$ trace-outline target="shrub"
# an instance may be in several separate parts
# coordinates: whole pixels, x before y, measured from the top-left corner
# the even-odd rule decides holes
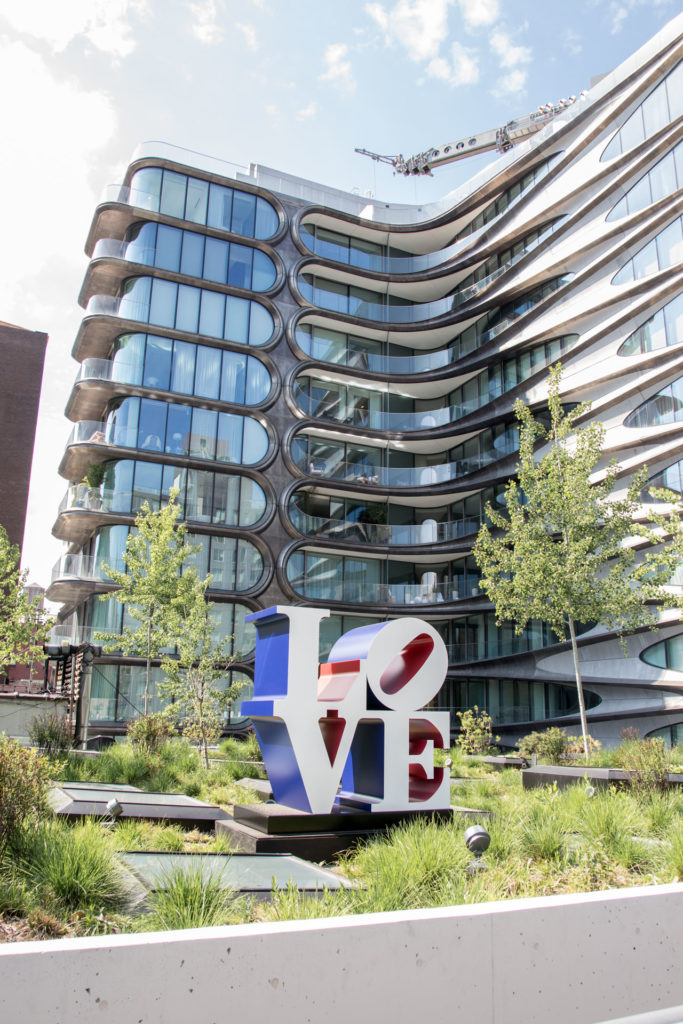
[[[84,910],[115,911],[124,907],[128,900],[128,892],[122,870],[111,847],[108,836],[93,822],[73,827],[65,827],[60,823],[50,823],[37,831],[30,845],[25,843],[21,859],[24,871],[37,890],[42,890],[49,902],[68,911]]]
[[[457,738],[456,743],[465,754],[483,754],[489,751],[493,745],[492,724],[491,716],[484,710],[480,710],[476,704],[472,709],[457,713],[460,723],[460,733]]]
[[[43,749],[49,755],[70,749],[73,742],[73,730],[66,717],[49,711],[44,711],[34,716],[28,728],[29,736],[33,744]]]
[[[170,872],[161,884],[161,888],[151,894],[148,901],[150,914],[145,923],[151,930],[169,930],[215,926],[225,923],[229,913],[232,891],[223,889],[219,880],[205,879],[201,869],[180,867]]]
[[[648,791],[663,789],[668,771],[670,753],[661,737],[641,740],[628,740],[621,745],[616,752],[615,759],[619,766],[630,773],[630,784],[637,789]]]
[[[569,740],[565,732],[556,726],[541,732],[535,731],[522,738],[518,744],[518,749],[523,756],[529,757],[535,754],[541,763],[558,764],[566,754]]]
[[[130,721],[127,728],[127,734],[133,748],[153,753],[157,753],[167,741],[177,734],[177,730],[173,723],[161,713],[143,715]]]
[[[21,747],[15,740],[0,737],[0,858],[9,844],[18,840],[26,826],[40,818],[45,809],[47,788],[52,770],[50,763],[46,758],[34,750]]]

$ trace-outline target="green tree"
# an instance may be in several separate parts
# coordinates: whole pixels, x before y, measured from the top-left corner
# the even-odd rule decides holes
[[[43,644],[47,642],[53,621],[42,608],[40,598],[29,599],[26,589],[28,572],[20,570],[20,554],[18,546],[10,544],[6,531],[0,524],[0,673],[5,673],[8,667],[17,663],[30,662],[43,657]]]
[[[205,767],[209,767],[208,746],[219,737],[223,727],[223,714],[229,703],[238,696],[241,686],[237,684],[227,688],[222,684],[232,657],[227,649],[231,638],[216,639],[211,611],[213,605],[206,600],[206,591],[213,578],[209,575],[202,581],[192,569],[191,584],[174,603],[175,629],[177,655],[165,657],[162,663],[167,678],[159,684],[159,693],[168,700],[165,713],[181,727],[183,734],[198,743]]]
[[[565,412],[560,397],[561,366],[549,372],[549,428],[540,423],[520,400],[514,407],[520,423],[520,456],[516,477],[506,486],[504,514],[488,505],[485,513],[489,524],[482,525],[473,552],[482,573],[481,586],[495,606],[497,622],[512,621],[520,634],[531,619],[544,620],[561,641],[570,637],[586,759],[588,755],[588,734],[576,632],[577,622],[597,621],[615,631],[621,637],[639,627],[655,625],[658,613],[649,603],[671,606],[679,604],[676,594],[666,587],[683,557],[683,536],[677,497],[658,491],[656,497],[666,497],[673,505],[670,515],[648,508],[648,522],[642,521],[642,494],[648,470],[638,473],[627,488],[620,481],[621,468],[614,463],[600,470],[605,427],[595,421],[580,429],[576,423],[591,408],[585,403]],[[538,441],[544,442],[538,456],[535,450]]]
[[[187,526],[179,521],[180,509],[177,500],[177,491],[171,490],[168,503],[153,511],[146,501],[135,519],[135,529],[129,533],[123,558],[125,572],[104,564],[104,570],[119,589],[99,597],[104,601],[114,600],[124,605],[128,618],[137,621],[137,626],[124,626],[120,634],[100,633],[97,638],[106,651],[120,651],[126,655],[144,657],[146,668],[143,713],[147,715],[151,689],[151,662],[159,659],[166,648],[174,646],[177,641],[177,616],[175,605],[194,584],[196,572],[190,565],[183,574],[186,563],[200,548],[186,543]]]

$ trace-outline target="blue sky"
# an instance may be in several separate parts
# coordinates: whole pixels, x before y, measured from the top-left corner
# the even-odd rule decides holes
[[[433,178],[405,179],[353,152],[356,146],[382,153],[409,155],[462,136],[498,126],[545,103],[588,89],[591,77],[614,69],[679,11],[677,0],[580,0],[563,5],[531,0],[100,0],[6,0],[0,8],[0,94],[4,97],[1,181],[5,198],[0,266],[0,319],[50,333],[47,370],[39,424],[24,557],[33,578],[45,585],[62,548],[49,534],[65,484],[55,473],[70,427],[62,413],[77,366],[67,358],[81,315],[76,299],[86,262],[82,249],[94,207],[105,184],[119,181],[133,149],[141,140],[160,139],[242,164],[254,161],[347,190],[359,189],[387,200],[421,203],[444,194],[477,172],[485,161],[477,157],[439,170]]]

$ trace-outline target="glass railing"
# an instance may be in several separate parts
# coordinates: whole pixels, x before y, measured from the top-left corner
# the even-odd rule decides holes
[[[309,476],[348,481],[356,483],[390,487],[424,487],[452,481],[481,469],[486,466],[518,451],[517,446],[498,449],[492,449],[477,455],[438,465],[425,467],[386,467],[350,462],[343,459],[327,458],[313,458],[304,466],[297,460],[298,467]]]
[[[297,330],[296,342],[304,353],[314,359],[334,365],[343,365],[351,368],[395,375],[414,375],[448,366],[453,360],[453,352],[448,349],[407,356],[391,356],[363,351],[335,353],[335,358],[326,358],[326,354],[315,349],[321,347],[308,332]]]
[[[81,553],[63,555],[53,567],[51,579],[52,583],[69,579],[111,582],[110,578],[103,568],[104,560],[113,569],[122,573],[125,569],[125,564],[122,559],[102,559],[96,556],[85,555]]]
[[[147,246],[141,247],[137,242],[131,243],[127,241],[109,238],[103,238],[98,240],[93,250],[92,259],[105,258],[114,258],[147,265],[154,265],[156,250],[155,246]]]
[[[107,436],[109,428],[107,422],[99,421],[81,420],[76,423],[67,441],[67,447],[74,444],[89,442],[93,444],[112,444],[111,438]]]
[[[465,402],[450,406],[416,412],[388,412],[366,407],[366,403],[371,397],[356,398],[353,402],[345,402],[342,396],[338,396],[336,402],[331,402],[327,399],[319,400],[312,397],[305,385],[295,381],[292,395],[302,411],[312,418],[322,419],[375,430],[406,431],[424,430],[449,425],[477,410],[503,393],[503,388],[494,389],[484,396],[477,396]]]
[[[105,186],[100,199],[100,203],[115,202],[150,211],[158,211],[159,199],[158,193],[152,193],[120,184],[113,183]]]
[[[99,627],[77,625],[59,625],[52,628],[48,644],[55,645],[67,642],[75,646],[87,643],[99,645],[103,642],[98,638],[104,634],[119,635],[116,630]]]
[[[339,602],[353,604],[358,603],[388,605],[434,605],[467,599],[480,594],[478,581],[474,575],[469,575],[466,580],[457,580],[432,584],[420,583],[416,584],[400,583],[387,584],[349,580],[290,580],[290,584],[296,593],[309,600]]]
[[[357,301],[351,295],[347,300],[345,309],[337,305],[327,306],[317,300],[316,294],[325,290],[305,280],[306,271],[299,275],[298,285],[302,295],[310,302],[320,308],[375,321],[394,323],[409,323],[427,320],[446,315],[485,291],[512,267],[533,250],[550,233],[551,228],[532,243],[521,250],[502,265],[485,277],[441,299],[425,303],[403,303],[395,305],[383,302]],[[334,293],[328,293],[335,295],[337,302],[343,296],[338,296]]]
[[[405,275],[423,272],[436,268],[452,260],[463,251],[474,244],[479,236],[483,232],[483,228],[441,250],[426,253],[401,256],[385,256],[374,253],[366,253],[353,247],[346,248],[327,241],[314,240],[302,225],[300,235],[304,244],[312,254],[324,259],[361,269],[379,273]]]
[[[133,362],[126,362],[118,359],[114,360],[109,360],[97,358],[88,358],[81,363],[74,383],[89,380],[110,381],[120,383],[138,383],[141,376],[142,366],[142,358],[137,364]]]
[[[88,301],[85,312],[87,316],[96,315],[103,315],[114,316],[137,321],[147,322],[149,314],[149,302],[136,301],[127,296],[115,296],[103,294],[94,294]]]
[[[290,521],[302,535],[319,537],[340,542],[362,542],[379,545],[416,546],[447,542],[478,533],[481,523],[480,517],[469,517],[450,522],[437,522],[430,520],[420,524],[409,524],[395,525],[311,516],[294,506],[289,509]]]

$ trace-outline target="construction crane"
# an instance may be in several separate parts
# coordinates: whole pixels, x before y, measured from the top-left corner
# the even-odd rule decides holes
[[[571,96],[567,99],[561,99],[557,104],[547,103],[530,114],[511,120],[502,127],[485,131],[475,136],[466,137],[423,152],[405,159],[402,154],[395,156],[381,155],[356,147],[355,152],[365,155],[377,162],[386,163],[394,167],[395,172],[405,175],[432,175],[432,169],[472,155],[494,150],[503,153],[538,131],[576,101],[576,96]]]

